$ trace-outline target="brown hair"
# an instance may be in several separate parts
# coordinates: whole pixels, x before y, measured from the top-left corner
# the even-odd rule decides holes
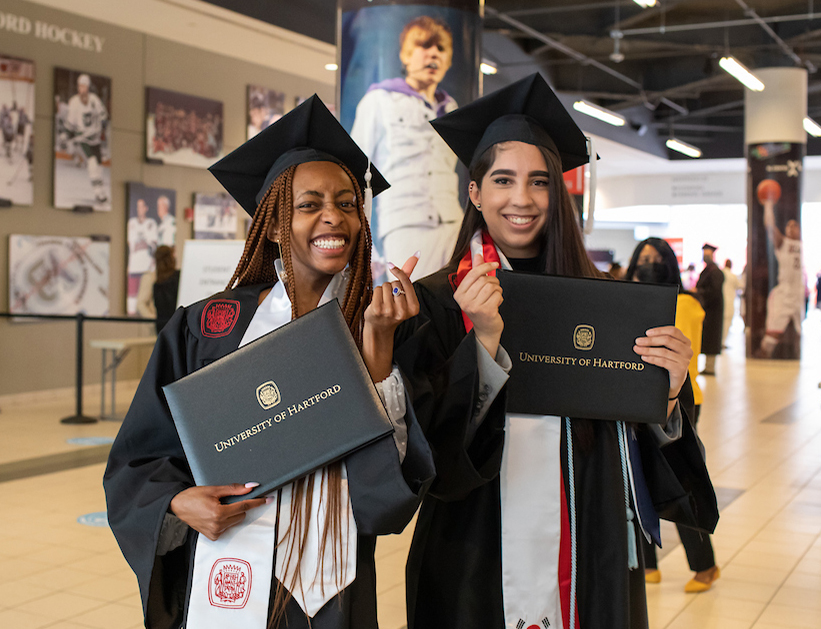
[[[176,264],[173,247],[165,245],[160,245],[155,252],[156,270],[156,282],[161,283],[170,277],[176,271]]]
[[[536,145],[546,161],[549,179],[549,195],[547,220],[540,236],[540,267],[543,273],[576,277],[607,277],[598,270],[587,255],[577,216],[578,212],[563,180],[560,158],[544,146]],[[454,251],[449,264],[456,267],[469,250],[471,238],[478,228],[487,229],[482,214],[468,197],[465,213]],[[480,187],[483,179],[493,166],[501,143],[496,143],[471,164],[470,179]],[[572,429],[581,448],[588,455],[592,450],[595,440],[595,429],[592,420],[572,419]]]
[[[417,45],[427,48],[435,44],[443,49],[453,50],[453,36],[450,28],[444,21],[429,16],[423,15],[408,22],[404,27],[400,36],[400,59],[409,52],[410,48]],[[410,34],[415,34],[416,38],[410,39]]]
[[[257,208],[241,259],[227,288],[278,281],[273,262],[278,258],[282,259],[286,277],[293,278],[290,240],[293,209],[293,177],[297,166],[291,166],[275,179]],[[278,543],[278,551],[286,553],[285,565],[287,570],[295,562],[291,584],[277,583],[269,626],[276,627],[282,619],[293,592],[304,582],[311,584],[320,574],[301,575],[300,565],[309,530],[315,477],[314,473],[293,483],[291,502],[291,521],[282,541]],[[364,212],[364,198],[356,179],[345,165],[339,164],[353,183],[361,226],[356,245],[349,264],[349,276],[342,311],[358,347],[361,351],[364,313],[372,298],[372,280],[370,268],[371,234]],[[320,573],[326,557],[326,552],[330,550],[332,565],[344,564],[349,550],[343,543],[343,529],[353,524],[349,521],[343,521],[343,504],[341,496],[341,463],[336,463],[321,470],[321,488],[327,487],[329,500],[326,510],[329,516],[321,533],[319,568]],[[299,317],[296,294],[298,289],[295,281],[288,281],[285,286],[292,303],[292,318]],[[270,222],[276,220],[278,246],[267,237]],[[339,579],[345,582],[344,570]]]
[[[577,277],[602,277],[605,275],[599,271],[587,255],[577,217],[578,213],[575,204],[563,181],[561,161],[553,152],[542,146],[536,145],[546,161],[549,178],[549,198],[547,220],[540,236],[540,265],[544,273]],[[462,224],[450,263],[456,266],[469,249],[471,238],[478,228],[486,229],[484,218],[472,202],[468,199]],[[494,163],[501,143],[490,146],[472,165],[470,171],[470,179],[480,188],[483,179]]]

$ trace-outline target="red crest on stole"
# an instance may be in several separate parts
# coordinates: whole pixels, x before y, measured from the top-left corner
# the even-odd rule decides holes
[[[201,320],[201,331],[204,336],[210,338],[217,338],[226,336],[231,333],[239,317],[240,303],[235,300],[225,300],[217,299],[209,302],[204,309]]]
[[[209,591],[209,601],[212,606],[233,609],[242,609],[248,601],[251,589],[251,567],[249,563],[240,559],[232,558],[223,558],[216,561],[212,568],[208,583]]]

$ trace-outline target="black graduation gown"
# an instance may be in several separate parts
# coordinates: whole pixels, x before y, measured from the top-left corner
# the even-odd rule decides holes
[[[453,297],[452,275],[455,269],[447,268],[415,283],[422,312],[397,330],[395,358],[413,383],[415,412],[434,453],[437,476],[421,507],[407,565],[408,629],[446,628],[451,629],[504,628],[501,565],[501,515],[499,474],[505,435],[505,388],[495,400],[471,442],[465,438],[475,405],[487,394],[479,389],[475,333],[465,333],[461,312]],[[581,629],[605,627],[619,629],[647,627],[647,621],[643,567],[629,571],[623,480],[615,422],[574,420],[572,429],[578,542],[577,597]],[[692,515],[690,494],[680,486],[673,489],[664,484],[667,512],[685,512]],[[566,436],[563,430],[561,455],[565,492],[569,497]],[[656,448],[653,470],[669,473],[667,464]],[[638,431],[641,442],[650,436]]]
[[[709,262],[701,273],[696,285],[697,294],[705,311],[705,316],[703,327],[701,352],[706,355],[716,355],[721,353],[724,303],[722,286],[724,281],[724,274],[714,262]]]
[[[186,308],[178,309],[161,332],[134,399],[113,446],[104,478],[109,522],[124,555],[137,576],[144,609],[146,627],[163,629],[180,627],[185,609],[186,591],[197,533],[190,531],[184,544],[163,556],[156,556],[158,537],[171,499],[179,492],[195,484],[170,415],[161,387],[227,354],[237,348],[255,312],[260,292],[271,285],[256,285],[225,292]],[[311,621],[313,629],[377,628],[374,552],[376,535],[401,532],[411,518],[434,474],[431,453],[411,410],[405,417],[408,424],[408,449],[401,466],[393,438],[389,436],[345,458],[350,496],[359,536],[356,579],[337,597],[328,602]],[[305,615],[292,598],[286,610],[288,628],[308,628]],[[235,306],[228,306],[235,317],[225,317],[225,308],[209,319],[209,306],[215,299],[232,300]]]

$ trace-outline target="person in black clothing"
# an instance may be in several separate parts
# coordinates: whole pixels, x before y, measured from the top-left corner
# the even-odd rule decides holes
[[[158,334],[171,317],[176,309],[180,273],[176,268],[176,261],[173,247],[163,245],[158,247],[155,253],[156,269],[156,280],[152,288],[154,304],[156,309],[156,330]]]
[[[705,243],[702,249],[705,266],[699,277],[696,287],[696,292],[705,312],[702,341],[702,352],[706,358],[705,366],[701,373],[707,375],[715,375],[715,364],[716,356],[721,353],[724,303],[723,292],[724,274],[714,261],[714,253],[718,247]]]

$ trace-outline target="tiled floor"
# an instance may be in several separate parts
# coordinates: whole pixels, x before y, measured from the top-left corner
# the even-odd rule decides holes
[[[814,311],[805,326],[803,362],[744,361],[743,332],[738,321],[730,336],[731,349],[719,359],[718,376],[700,380],[706,394],[699,429],[708,450],[708,464],[724,506],[713,544],[723,576],[709,593],[685,595],[682,588],[691,575],[673,527],[664,527],[665,548],[661,555],[662,584],[647,587],[651,629],[728,629],[821,628],[821,388],[821,312]],[[0,417],[3,436],[0,463],[0,627],[22,629],[39,627],[124,629],[143,626],[136,583],[108,528],[78,523],[80,516],[105,511],[101,480],[105,447],[70,445],[66,440],[81,437],[113,437],[119,425],[114,421],[79,427],[60,424],[58,419],[73,412],[71,396],[51,396],[28,398],[23,404],[3,402]],[[380,540],[377,551],[380,626],[384,629],[399,629],[404,626],[404,562],[411,529],[404,534]],[[92,391],[87,397],[87,412],[95,412],[97,398]],[[117,398],[127,400],[130,389],[126,382]]]

